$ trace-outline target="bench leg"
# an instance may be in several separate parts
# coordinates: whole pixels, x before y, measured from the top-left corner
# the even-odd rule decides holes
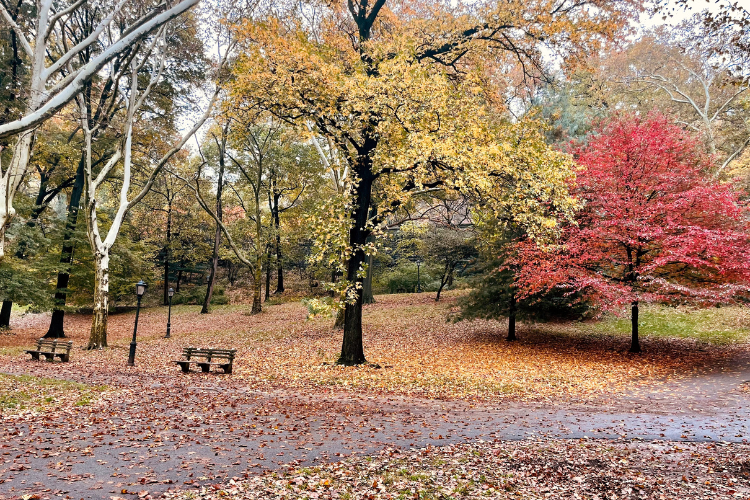
[[[48,362],[54,362],[55,353],[41,353],[45,356],[45,360]]]
[[[225,374],[232,374],[232,364],[226,364],[221,366]]]
[[[199,363],[200,369],[201,367],[202,372],[206,373],[210,371],[210,364],[206,363]]]
[[[60,358],[62,362],[69,362],[69,354],[64,354],[60,355]]]
[[[40,361],[39,355],[39,353],[28,353],[32,355],[32,360]]]

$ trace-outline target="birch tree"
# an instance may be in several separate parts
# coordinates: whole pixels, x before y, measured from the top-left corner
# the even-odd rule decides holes
[[[0,138],[14,138],[11,155],[0,155],[0,259],[4,256],[5,230],[14,214],[13,199],[27,170],[36,128],[74,100],[88,82],[119,54],[128,49],[168,22],[197,4],[200,0],[180,0],[144,3],[140,0],[118,0],[109,6],[100,5],[93,9],[86,0],[36,0],[34,8],[37,15],[27,23],[19,23],[17,14],[23,0],[11,9],[9,3],[4,0],[0,2],[0,21],[13,31],[28,66],[28,88],[24,91],[25,102],[21,116],[0,125]],[[89,18],[92,12],[98,13],[97,20],[86,37],[76,41],[73,34],[81,32],[77,23],[80,18]],[[79,55],[88,52],[97,53],[84,64],[80,64]],[[143,12],[127,25],[122,24],[124,19],[132,19],[125,12]]]
[[[161,171],[170,160],[202,126],[209,117],[220,91],[218,84],[209,100],[205,111],[190,130],[186,132],[166,154],[154,161],[149,161],[145,168],[148,172],[146,180],[140,189],[131,189],[133,182],[133,146],[135,122],[142,117],[141,110],[155,86],[161,78],[170,55],[164,37],[164,27],[153,40],[144,45],[140,57],[133,57],[121,74],[115,76],[115,81],[125,81],[121,94],[121,101],[125,115],[121,124],[122,138],[110,158],[98,172],[93,171],[92,146],[93,130],[89,127],[90,120],[86,119],[88,111],[82,98],[78,97],[86,155],[85,175],[86,181],[85,215],[87,224],[87,234],[94,258],[95,276],[94,311],[88,349],[107,347],[107,328],[110,251],[115,242],[127,213],[146,196]],[[108,229],[104,233],[99,221],[99,210],[104,207],[108,193],[106,187],[117,172],[120,185],[115,214]],[[139,86],[139,80],[146,68],[150,69],[145,86]],[[223,65],[223,58],[219,63],[219,71]]]

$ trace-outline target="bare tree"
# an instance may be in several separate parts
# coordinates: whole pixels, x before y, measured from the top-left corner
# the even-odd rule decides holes
[[[750,145],[750,123],[744,110],[750,90],[750,83],[747,79],[747,69],[750,64],[750,54],[737,45],[734,33],[715,31],[706,25],[702,15],[697,14],[692,18],[668,33],[661,31],[645,38],[629,49],[632,56],[628,69],[629,74],[622,80],[636,93],[651,90],[663,93],[678,113],[678,118],[683,125],[703,135],[709,152],[720,159],[714,173],[717,176]]]

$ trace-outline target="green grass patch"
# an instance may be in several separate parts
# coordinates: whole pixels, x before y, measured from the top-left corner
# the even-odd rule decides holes
[[[747,308],[737,307],[726,307],[702,309],[650,305],[641,308],[639,312],[639,333],[645,337],[668,338],[689,338],[712,344],[723,345],[750,341],[750,312]],[[616,333],[630,336],[631,328],[630,316],[608,316],[603,320],[595,325],[595,330],[605,333]]]
[[[0,355],[14,356],[23,354],[28,347],[18,346],[11,346],[9,347],[0,347]]]
[[[0,413],[6,414],[19,412],[23,410],[46,411],[65,406],[87,406],[96,401],[102,392],[106,390],[106,386],[92,386],[75,382],[69,381],[23,375],[18,376],[12,375],[0,374]]]

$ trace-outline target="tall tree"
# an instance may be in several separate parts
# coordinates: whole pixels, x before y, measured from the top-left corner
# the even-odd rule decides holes
[[[745,74],[750,63],[750,53],[737,46],[735,34],[720,32],[706,28],[702,14],[697,14],[675,27],[658,29],[633,44],[625,53],[618,73],[627,68],[627,73],[621,76],[622,83],[626,84],[625,92],[631,94],[629,101],[636,101],[645,112],[655,106],[675,114],[683,125],[701,134],[708,150],[716,159],[715,175],[720,175],[732,161],[739,157],[750,144],[750,121],[747,117],[746,108],[750,98],[750,85]]]
[[[65,308],[68,296],[68,288],[75,247],[74,235],[76,231],[85,182],[86,148],[81,144],[79,159],[67,209],[67,219],[61,247],[60,262],[55,291],[54,304],[49,327],[45,338],[65,338],[64,322]],[[111,72],[103,79],[95,76],[86,81],[78,98],[84,103],[87,110],[88,127],[92,130],[92,140],[97,140],[106,135],[108,141],[116,140],[116,131],[112,135],[109,125],[118,112],[117,100],[118,90],[116,78],[132,53],[128,50],[120,53],[111,62]],[[81,13],[79,23],[80,31],[77,36],[81,40],[86,39],[95,28],[97,20],[95,12],[86,10]],[[81,65],[86,65],[96,54],[92,51],[82,51],[77,55]],[[109,159],[108,155],[103,153],[94,162],[93,167]]]
[[[252,314],[262,313],[262,269],[268,246],[268,233],[262,219],[267,215],[264,209],[265,198],[264,183],[267,178],[273,143],[277,140],[281,127],[281,123],[261,121],[255,124],[254,118],[248,121],[243,122],[232,120],[233,127],[230,132],[231,150],[226,150],[227,156],[231,161],[236,182],[228,186],[233,195],[234,202],[232,207],[217,203],[217,211],[211,208],[201,190],[201,179],[205,160],[202,162],[192,180],[183,176],[183,181],[194,193],[200,205],[216,221],[217,231],[224,234],[230,247],[240,261],[249,268],[253,277],[253,289]],[[232,217],[224,218],[223,213],[232,211]],[[237,227],[241,229],[229,230]]]
[[[350,2],[346,5],[311,1],[258,22],[248,22],[239,28],[246,52],[237,64],[234,94],[241,105],[264,109],[284,120],[311,123],[319,133],[331,139],[347,163],[353,181],[344,205],[348,220],[345,274],[342,284],[348,288],[340,364],[352,365],[365,362],[362,340],[362,266],[368,252],[367,238],[375,227],[414,192],[444,184],[452,188],[479,184],[506,192],[506,203],[515,203],[530,226],[545,227],[550,222],[534,208],[541,198],[562,197],[562,191],[540,187],[560,185],[547,174],[565,161],[553,159],[554,168],[541,167],[540,157],[555,158],[538,143],[514,143],[508,136],[519,136],[518,128],[490,119],[503,91],[492,87],[502,71],[517,64],[524,67],[528,76],[538,75],[542,67],[541,41],[569,59],[577,48],[593,48],[623,22],[626,11],[638,2],[596,2],[596,9],[566,0],[492,2],[480,5],[405,3],[389,9],[385,0]],[[387,198],[372,221],[369,216],[374,183],[383,183]],[[309,10],[319,14],[312,23],[305,16]]]
[[[121,122],[122,140],[115,145],[115,149],[108,161],[95,173],[93,169],[93,131],[90,126],[90,112],[82,98],[77,97],[81,118],[80,122],[84,137],[86,160],[85,172],[86,180],[86,197],[85,212],[89,242],[94,256],[95,279],[94,312],[88,349],[107,347],[107,328],[109,281],[109,256],[127,213],[146,196],[162,169],[171,159],[203,125],[208,118],[221,90],[218,85],[209,101],[206,110],[190,130],[183,134],[162,157],[148,160],[144,183],[134,193],[130,191],[133,178],[133,144],[136,121],[144,115],[144,105],[151,92],[160,80],[170,55],[166,39],[166,29],[162,28],[152,39],[148,40],[116,77],[115,81],[122,79],[127,82],[122,97],[124,115]],[[122,162],[116,212],[105,235],[101,234],[98,211],[108,196],[105,182],[116,172],[115,167]],[[145,85],[138,82],[145,77]]]
[[[16,233],[14,249],[15,258],[21,261],[29,261],[37,257],[35,253],[40,250],[39,238],[48,238],[51,227],[43,227],[40,233],[34,230],[40,225],[49,226],[49,221],[43,221],[43,215],[53,201],[73,184],[75,173],[73,157],[77,156],[74,146],[70,141],[69,134],[61,130],[56,125],[48,124],[42,130],[42,134],[37,138],[35,148],[30,163],[34,168],[29,170],[37,175],[29,178],[27,191],[36,190],[29,212],[20,211],[20,220],[28,229]],[[0,316],[0,328],[9,327],[8,321],[12,304],[12,297],[4,296]],[[46,287],[38,283],[34,292],[26,291],[19,296],[33,296]],[[48,300],[40,300],[36,305],[48,304]],[[40,263],[30,264],[37,272]]]
[[[216,155],[218,166],[218,171],[216,185],[216,204],[215,213],[218,219],[216,225],[213,243],[213,252],[211,260],[211,265],[206,292],[201,311],[202,315],[210,312],[210,305],[217,275],[219,255],[222,233],[220,224],[223,218],[223,209],[222,198],[225,182],[224,177],[227,159],[227,145],[230,122],[228,119],[223,125],[219,127],[219,136],[211,132],[211,136],[216,147]]]
[[[323,166],[318,155],[309,144],[305,143],[293,129],[282,128],[276,140],[272,145],[265,184],[268,197],[268,204],[271,215],[271,235],[275,257],[277,280],[275,294],[284,293],[284,262],[282,238],[283,233],[281,221],[283,214],[297,207],[307,188],[321,185],[321,176],[324,175]]]

